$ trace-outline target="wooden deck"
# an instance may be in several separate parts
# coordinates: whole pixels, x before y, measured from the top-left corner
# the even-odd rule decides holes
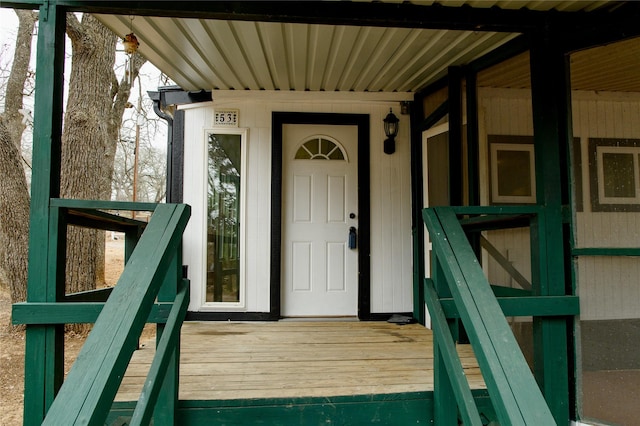
[[[382,394],[427,391],[433,390],[433,355],[431,331],[417,324],[397,325],[384,322],[341,322],[283,321],[242,323],[220,322],[186,322],[182,328],[180,380],[180,400],[212,400]],[[115,401],[137,400],[154,353],[154,342],[150,341],[135,353]],[[484,384],[470,346],[461,344],[458,349],[472,389],[484,389]]]

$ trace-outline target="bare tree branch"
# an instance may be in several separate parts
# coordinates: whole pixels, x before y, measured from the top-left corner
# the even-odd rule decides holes
[[[38,18],[38,14],[35,12],[22,10],[15,10],[19,20],[19,26],[16,38],[16,44],[14,58],[10,75],[6,87],[4,120],[11,138],[16,147],[20,147],[21,143],[22,135],[26,126],[23,113],[23,92],[25,87],[25,83],[29,74],[29,65],[31,52],[32,36],[34,25]]]
[[[83,38],[84,34],[83,26],[74,13],[68,13],[66,21],[66,32],[70,39],[74,42],[78,43]]]

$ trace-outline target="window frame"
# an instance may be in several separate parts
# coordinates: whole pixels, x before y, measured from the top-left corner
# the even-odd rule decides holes
[[[200,311],[246,311],[246,297],[247,293],[246,282],[246,248],[247,234],[246,230],[247,218],[247,181],[248,165],[247,161],[248,143],[248,128],[217,127],[204,128],[202,156],[204,170],[203,177],[204,183],[202,195],[205,212],[202,217],[203,234],[201,240],[201,269],[197,272],[200,277]],[[239,205],[240,211],[239,215],[240,221],[238,242],[239,246],[238,272],[239,276],[238,281],[239,293],[237,302],[217,302],[207,301],[207,243],[208,215],[206,211],[208,207],[208,165],[209,157],[208,152],[210,134],[239,135],[241,147],[240,152],[241,160],[240,169],[240,186]]]
[[[489,154],[490,194],[491,204],[536,204],[535,152],[533,136],[488,135]],[[498,191],[499,187],[498,165],[497,158],[498,151],[508,151],[527,152],[529,156],[530,187],[529,190],[531,195],[526,196],[520,195],[500,195]]]
[[[591,200],[591,210],[595,212],[640,212],[640,139],[606,138],[589,138],[589,169]],[[606,197],[604,193],[605,191],[605,181],[603,160],[603,156],[608,153],[621,154],[631,154],[633,159],[635,193],[635,197]]]
[[[342,161],[349,162],[348,154],[345,148],[339,141],[332,137],[326,135],[320,134],[316,134],[306,138],[299,143],[294,151],[293,156],[293,161]],[[321,150],[320,144],[323,139],[334,144],[336,148],[340,151],[343,158],[339,159],[326,158],[322,158],[322,155],[319,153],[313,154],[304,146],[309,142],[313,141],[318,139],[319,143],[319,150]],[[297,158],[298,153],[301,149],[305,149],[311,156],[311,158]]]

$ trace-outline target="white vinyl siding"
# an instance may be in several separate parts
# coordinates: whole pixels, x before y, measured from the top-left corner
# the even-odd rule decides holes
[[[272,111],[366,114],[370,116],[371,145],[370,149],[371,233],[371,313],[411,311],[413,307],[412,296],[412,259],[409,118],[399,114],[399,103],[379,100],[349,100],[341,93],[334,101],[324,95],[322,100],[314,100],[316,94],[265,92],[252,93],[221,91],[213,91],[213,103],[185,106],[185,167],[184,202],[192,205],[192,216],[185,235],[184,262],[189,265],[189,272],[203,267],[195,243],[204,233],[197,225],[204,210],[194,198],[194,192],[202,190],[204,170],[197,170],[205,128],[213,128],[213,112],[215,108],[239,109],[239,127],[248,129],[246,181],[247,202],[246,245],[246,312],[269,312],[271,227],[271,129]],[[383,154],[383,143],[385,136],[382,121],[391,107],[400,119],[400,129],[397,139],[396,152],[392,155]],[[201,310],[200,303],[193,298],[189,309],[193,311]],[[194,280],[191,285],[194,290],[203,284]]]

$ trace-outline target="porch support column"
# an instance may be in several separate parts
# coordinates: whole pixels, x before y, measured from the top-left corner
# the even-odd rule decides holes
[[[463,70],[459,67],[448,67],[448,101],[449,135],[449,206],[461,206],[465,204],[464,190],[463,165],[464,146],[463,141],[463,95],[462,91],[463,75]],[[457,319],[452,327],[452,334],[457,342],[462,343],[469,343],[467,335],[461,320]],[[438,287],[437,290],[439,295],[443,298],[442,288]]]
[[[65,293],[64,268],[64,250],[58,251],[58,246],[66,243],[59,215],[49,208],[49,199],[59,197],[60,189],[62,110],[63,106],[63,77],[66,15],[64,9],[56,5],[56,1],[47,1],[39,8],[39,25],[38,29],[34,121],[30,221],[29,258],[27,302],[55,302],[61,300]],[[58,390],[62,383],[64,371],[64,325],[28,325],[26,332],[24,425],[40,425]],[[57,259],[57,253],[63,254],[61,259]]]
[[[467,147],[467,173],[468,195],[467,199],[470,206],[480,206],[480,184],[479,161],[479,136],[478,113],[477,74],[475,70],[468,70],[465,74],[466,92],[466,115],[467,119],[466,130],[467,139],[466,143]]]
[[[421,324],[425,325],[425,299],[424,290],[425,268],[425,249],[424,245],[425,227],[422,217],[422,210],[424,206],[424,200],[423,193],[424,189],[423,172],[422,130],[419,125],[424,119],[424,96],[416,94],[410,108],[411,138],[411,164],[413,213],[412,222],[413,257],[413,317]]]
[[[462,70],[458,67],[451,67],[447,70],[449,79],[448,90],[449,123],[449,205],[454,206],[463,206],[463,173],[462,169],[463,159],[463,142],[462,125],[463,121],[462,94]]]
[[[466,144],[467,198],[466,200],[470,206],[477,206],[481,205],[480,194],[479,149],[478,99],[477,88],[477,71],[468,68],[465,73],[465,78],[466,88],[465,92],[466,102],[466,115],[467,119],[466,128]],[[480,233],[475,232],[468,235],[467,236],[474,252],[480,263],[482,262],[482,258],[480,238]]]
[[[172,350],[172,354],[164,377],[162,386],[155,404],[153,419],[154,426],[170,426],[178,424],[179,374],[180,346],[180,338],[178,338],[175,349]],[[173,302],[176,298],[178,288],[177,285],[185,277],[182,268],[182,246],[180,246],[171,262],[171,263],[157,297],[159,302]],[[166,323],[158,323],[156,326],[156,345],[158,345],[165,330]]]
[[[536,224],[532,228],[532,253],[538,253],[538,259],[533,259],[532,270],[535,296],[550,296],[571,294],[571,279],[567,277],[568,233],[569,226],[563,222],[562,208],[569,203],[568,167],[567,156],[569,144],[572,138],[572,130],[569,69],[568,57],[558,47],[550,32],[545,31],[533,34],[531,50],[531,76],[535,158],[536,189],[537,202],[542,208]],[[534,365],[535,375],[548,404],[558,424],[568,424],[570,419],[569,394],[569,366],[571,350],[569,319],[561,317],[534,317]]]

